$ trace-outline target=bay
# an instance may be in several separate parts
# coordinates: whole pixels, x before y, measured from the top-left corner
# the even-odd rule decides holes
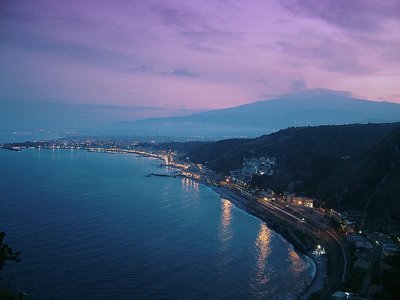
[[[228,200],[222,199],[209,188],[188,179],[157,177],[145,177],[147,173],[169,171],[156,160],[128,155],[118,155],[65,150],[31,150],[19,152],[0,150],[0,230],[6,232],[6,242],[16,249],[22,251],[21,262],[8,264],[2,272],[2,282],[14,290],[21,290],[28,293],[31,299],[155,299],[292,299],[311,280],[315,267],[305,258],[298,255],[291,245],[261,221],[234,207]]]

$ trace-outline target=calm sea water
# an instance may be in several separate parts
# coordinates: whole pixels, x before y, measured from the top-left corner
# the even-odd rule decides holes
[[[0,149],[0,230],[7,232],[6,242],[22,252],[22,262],[8,264],[2,273],[2,282],[14,289],[20,289],[30,294],[30,299],[194,299],[198,298],[227,299],[268,299],[291,298],[312,276],[314,266],[298,255],[286,241],[257,219],[234,207],[229,201],[222,199],[210,189],[190,180],[176,178],[144,177],[151,172],[166,172],[165,167],[159,167],[160,161],[128,155],[116,155],[78,151],[27,150],[18,153]]]

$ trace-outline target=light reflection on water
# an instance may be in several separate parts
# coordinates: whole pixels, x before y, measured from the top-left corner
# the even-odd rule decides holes
[[[260,227],[258,235],[256,240],[254,243],[254,250],[256,262],[253,272],[251,286],[252,297],[256,299],[269,299],[274,293],[269,283],[273,270],[267,265],[268,257],[272,251],[271,250],[271,238],[272,234],[271,230],[267,227],[265,223],[260,223]]]
[[[181,179],[182,187],[182,191],[188,193],[193,192],[198,193],[199,191],[199,183],[193,180],[187,178],[183,178]]]
[[[165,169],[167,173],[171,173],[175,171],[176,171],[176,169],[169,166],[165,166]]]
[[[270,241],[271,243],[271,231],[264,223],[260,223],[260,229],[255,245],[258,255],[256,268],[257,274],[257,279],[259,284],[262,285],[266,284],[270,280],[265,270],[268,256],[271,252]]]
[[[221,199],[222,203],[221,208],[221,213],[219,229],[218,234],[219,241],[221,246],[220,249],[221,252],[224,252],[229,249],[230,241],[233,237],[233,233],[230,224],[231,226],[232,215],[232,211],[231,211],[233,206],[231,202],[225,199]],[[224,264],[228,262],[225,258],[222,262]],[[223,257],[226,258],[226,256]]]
[[[291,263],[290,270],[296,273],[299,273],[304,271],[306,267],[306,265],[304,262],[292,247],[289,247],[288,250],[288,258]]]
[[[226,266],[231,263],[233,259],[232,254],[231,247],[231,242],[233,238],[232,221],[232,212],[233,204],[229,201],[225,199],[221,199],[221,215],[218,230],[218,238],[219,244],[218,253],[219,253],[218,257],[218,261],[217,266],[223,271]]]
[[[57,295],[57,299],[129,299],[134,295],[139,299],[150,299],[162,294],[167,298],[199,299],[204,298],[231,299],[283,299],[299,285],[309,278],[308,266],[283,239],[258,220],[235,208],[231,202],[221,199],[209,189],[190,179],[150,178],[143,176],[150,173],[160,173],[159,161],[124,155],[114,155],[76,151],[28,150],[20,153],[0,152],[0,164],[5,171],[0,178],[3,210],[0,210],[0,218],[5,227],[10,244],[23,251],[24,259],[22,263],[10,266],[8,275],[15,276],[15,284],[33,295],[32,299],[54,299],[51,295]]]

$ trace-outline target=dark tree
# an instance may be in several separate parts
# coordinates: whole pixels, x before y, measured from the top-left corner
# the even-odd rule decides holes
[[[13,249],[3,242],[5,235],[5,233],[4,232],[0,232],[0,269],[1,271],[7,261],[16,261],[16,262],[20,261],[19,254],[20,256],[20,251],[14,252]]]

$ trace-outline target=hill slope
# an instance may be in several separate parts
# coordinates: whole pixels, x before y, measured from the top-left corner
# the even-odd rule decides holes
[[[386,227],[392,224],[400,224],[400,126],[395,131],[365,153],[353,161],[339,169],[319,184],[315,189],[315,194],[333,204],[348,208],[364,209],[369,217],[368,223],[379,224],[385,223]]]
[[[364,124],[291,128],[268,135],[253,139],[231,139],[200,145],[187,153],[191,161],[205,164],[214,170],[228,174],[230,171],[241,168],[244,157],[258,157],[262,156],[275,157],[277,161],[277,166],[273,175],[253,176],[252,185],[262,188],[268,188],[278,191],[290,190],[312,196],[327,202],[331,207],[364,209],[369,213],[369,223],[382,224],[382,220],[391,221],[399,225],[400,214],[400,123],[385,123],[383,124]]]

